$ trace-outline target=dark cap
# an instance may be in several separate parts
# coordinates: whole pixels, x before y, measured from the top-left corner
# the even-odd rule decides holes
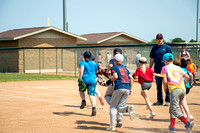
[[[163,39],[163,35],[160,33],[156,35],[156,39]]]
[[[118,48],[115,48],[113,52],[115,54],[122,54],[122,49]]]
[[[91,54],[92,55],[90,51],[85,51],[83,55],[85,59],[87,58],[91,58]]]
[[[95,58],[92,54],[91,56],[91,60],[93,60],[94,62]]]

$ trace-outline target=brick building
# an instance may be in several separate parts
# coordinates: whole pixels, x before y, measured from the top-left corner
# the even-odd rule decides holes
[[[35,27],[37,28],[32,28],[16,29],[7,31],[0,33],[0,48],[26,47],[52,47],[73,46],[77,46],[77,41],[80,40],[84,41],[88,39],[86,39],[77,35],[64,31],[54,27]],[[1,50],[0,53],[0,72],[29,72],[31,70],[33,71],[31,72],[38,71],[37,69],[41,67],[42,69],[42,64],[37,64],[39,63],[38,59],[41,58],[40,62],[41,60],[45,65],[45,70],[50,71],[55,68],[56,63],[52,64],[51,62],[55,62],[55,58],[58,54],[58,60],[59,58],[60,60],[61,50],[56,51],[52,49],[45,50],[31,49],[17,49],[15,50]],[[68,52],[70,56],[72,52]],[[43,56],[46,55],[44,60]],[[69,59],[71,58],[67,56],[68,60]],[[26,71],[25,68],[25,64],[26,66]]]

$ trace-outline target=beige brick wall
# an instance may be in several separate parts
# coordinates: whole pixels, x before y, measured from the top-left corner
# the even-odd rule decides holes
[[[78,45],[76,43],[76,38],[70,37],[66,37],[68,38],[28,38],[20,39],[19,42],[19,47],[51,47],[66,46],[74,46]]]

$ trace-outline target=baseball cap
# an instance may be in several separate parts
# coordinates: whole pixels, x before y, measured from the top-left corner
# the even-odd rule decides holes
[[[160,33],[156,35],[156,39],[163,39],[163,35]]]
[[[118,48],[115,48],[113,52],[115,54],[122,54],[122,49]]]
[[[85,59],[86,58],[91,58],[91,54],[92,55],[90,51],[85,51],[83,55]]]
[[[141,57],[139,60],[140,63],[147,63],[147,59],[145,57]]]
[[[171,53],[167,53],[163,55],[163,62],[165,60],[169,61],[170,60],[174,60],[173,54]]]
[[[114,58],[117,62],[123,62],[124,58],[122,54],[116,54]]]
[[[95,58],[92,54],[91,56],[91,60],[93,60],[94,62]]]

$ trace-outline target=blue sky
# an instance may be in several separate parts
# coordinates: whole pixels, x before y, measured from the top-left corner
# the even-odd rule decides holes
[[[192,39],[196,39],[196,24],[197,4],[197,0],[67,0],[67,21],[69,24],[69,32],[79,35],[91,33],[118,32],[125,32],[134,36],[138,37],[147,41],[154,39],[157,33],[162,33],[166,41],[169,41],[174,38],[179,37],[188,42]],[[0,0],[0,32],[7,31],[7,30],[25,28],[47,26],[47,17],[50,16],[50,25],[58,28],[63,30],[63,12],[62,8],[63,0]],[[199,41],[200,39],[200,25],[198,22],[199,28]]]

